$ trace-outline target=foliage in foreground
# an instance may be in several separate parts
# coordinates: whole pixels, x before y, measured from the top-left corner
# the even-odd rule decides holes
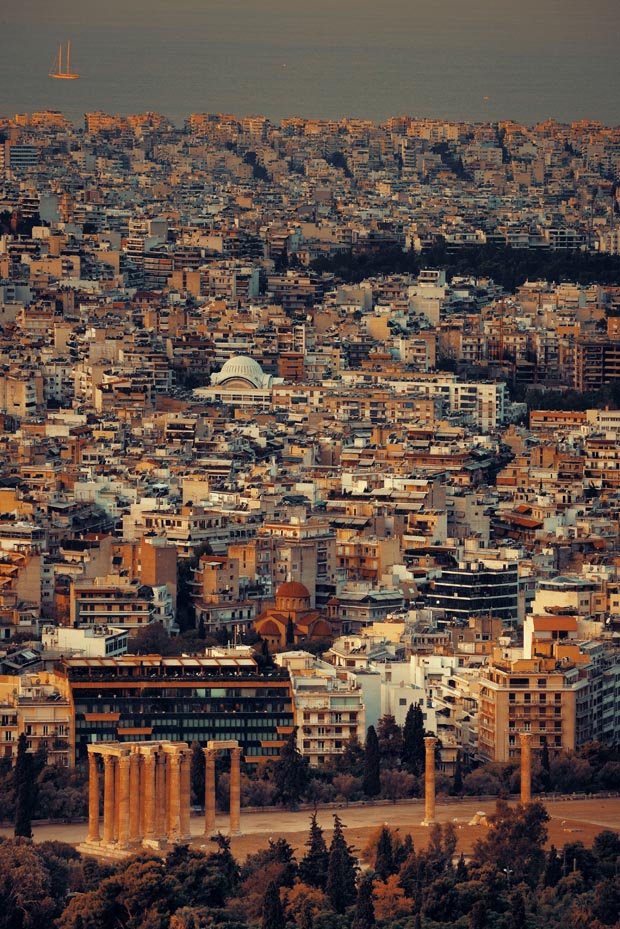
[[[179,846],[164,859],[144,852],[112,868],[81,858],[75,850],[59,842],[36,845],[25,839],[0,840],[0,927],[76,929],[280,929],[298,926],[302,929],[409,929],[521,929],[579,927],[620,929],[620,837],[607,829],[599,834],[590,849],[578,841],[546,850],[548,814],[538,801],[523,807],[500,802],[467,862],[458,848],[458,831],[453,823],[431,826],[425,849],[416,849],[411,837],[385,825],[376,830],[363,851],[364,871],[360,869],[346,841],[344,825],[336,815],[328,848],[316,816],[311,819],[308,840],[297,861],[293,849],[285,839],[270,839],[266,848],[247,857],[240,868],[233,859],[227,839],[219,835],[212,851]]]

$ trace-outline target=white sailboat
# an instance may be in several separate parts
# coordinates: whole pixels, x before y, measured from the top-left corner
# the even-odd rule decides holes
[[[79,78],[79,74],[71,71],[70,60],[70,41],[67,41],[64,68],[63,67],[63,48],[62,44],[59,46],[58,51],[49,74],[51,78],[62,80],[75,80]]]

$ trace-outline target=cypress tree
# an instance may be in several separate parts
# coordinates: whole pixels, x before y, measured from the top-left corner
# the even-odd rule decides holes
[[[396,847],[393,852],[394,873],[398,872],[407,860],[414,852],[414,845],[411,835],[407,833],[402,843],[396,845]]]
[[[308,760],[301,755],[296,743],[297,727],[289,735],[278,760],[274,766],[274,779],[278,792],[278,798],[281,803],[288,806],[295,805],[300,799],[308,785]]]
[[[263,898],[261,929],[285,929],[286,923],[284,911],[280,897],[279,888],[276,881],[271,881],[268,885]]]
[[[421,774],[424,763],[425,751],[424,738],[425,734],[423,714],[422,709],[419,704],[411,703],[408,709],[403,730],[402,762],[409,771],[417,776]]]
[[[372,895],[373,891],[373,881],[371,875],[366,874],[360,882],[357,894],[355,915],[352,924],[352,929],[372,929],[375,924],[375,915]]]
[[[23,732],[18,738],[18,749],[14,774],[14,781],[16,793],[14,835],[18,837],[32,838],[31,822],[34,811],[35,795],[34,774],[31,755],[27,751],[27,739]]]
[[[386,881],[395,871],[392,838],[390,830],[383,825],[377,844],[375,863],[375,871],[382,881]]]
[[[455,883],[462,883],[468,881],[468,871],[463,852],[458,859],[455,872]]]
[[[347,907],[352,905],[356,899],[356,864],[350,848],[347,844],[344,835],[342,823],[338,816],[334,813],[334,829],[329,851],[326,888],[326,892],[335,911],[340,914],[344,913]]]
[[[317,821],[316,811],[311,818],[309,835],[306,844],[308,851],[299,864],[299,877],[302,882],[325,891],[329,855],[322,830]]]
[[[289,615],[286,628],[285,644],[288,646],[293,645],[295,640],[294,633],[294,624],[291,616]]]
[[[553,843],[547,854],[545,868],[543,876],[543,885],[546,887],[555,887],[562,876],[562,862]]]
[[[380,758],[378,737],[373,725],[368,727],[364,753],[363,789],[365,794],[370,797],[377,796],[380,792],[381,788],[380,779]]]

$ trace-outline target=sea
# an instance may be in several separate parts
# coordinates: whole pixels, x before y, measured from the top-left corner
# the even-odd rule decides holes
[[[611,126],[620,125],[620,0],[383,0],[285,0],[57,0],[0,0],[0,116],[55,108],[80,125],[85,112],[132,113],[151,111],[165,114],[180,126],[191,112],[265,115],[275,121],[294,115],[326,119],[352,117],[381,121],[396,115],[470,121],[514,120],[527,125],[549,118],[565,121],[592,119]],[[72,43],[72,68],[81,73],[78,81],[57,81],[48,76],[60,43]]]

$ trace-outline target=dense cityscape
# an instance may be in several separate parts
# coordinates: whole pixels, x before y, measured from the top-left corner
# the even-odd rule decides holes
[[[620,130],[594,122],[474,123],[395,117],[384,123],[193,113],[182,128],[156,112],[124,117],[93,111],[76,127],[57,110],[0,118],[0,790],[7,839],[0,840],[0,926],[108,927],[392,928],[618,926],[620,841],[616,820],[590,842],[558,837],[539,796],[617,792],[620,775]],[[241,858],[232,844],[248,808],[273,810],[268,845]],[[377,827],[354,854],[346,839],[346,807],[388,801]],[[32,841],[32,823],[82,821],[81,845]],[[490,797],[475,823],[435,816],[436,800]],[[310,831],[303,849],[278,834],[278,811],[303,806]],[[414,799],[427,838],[405,833],[399,802]],[[216,808],[230,814],[230,839],[215,830]],[[316,811],[338,808],[325,839]],[[31,888],[13,892],[16,870],[31,874]],[[189,809],[206,823],[199,847]]]

